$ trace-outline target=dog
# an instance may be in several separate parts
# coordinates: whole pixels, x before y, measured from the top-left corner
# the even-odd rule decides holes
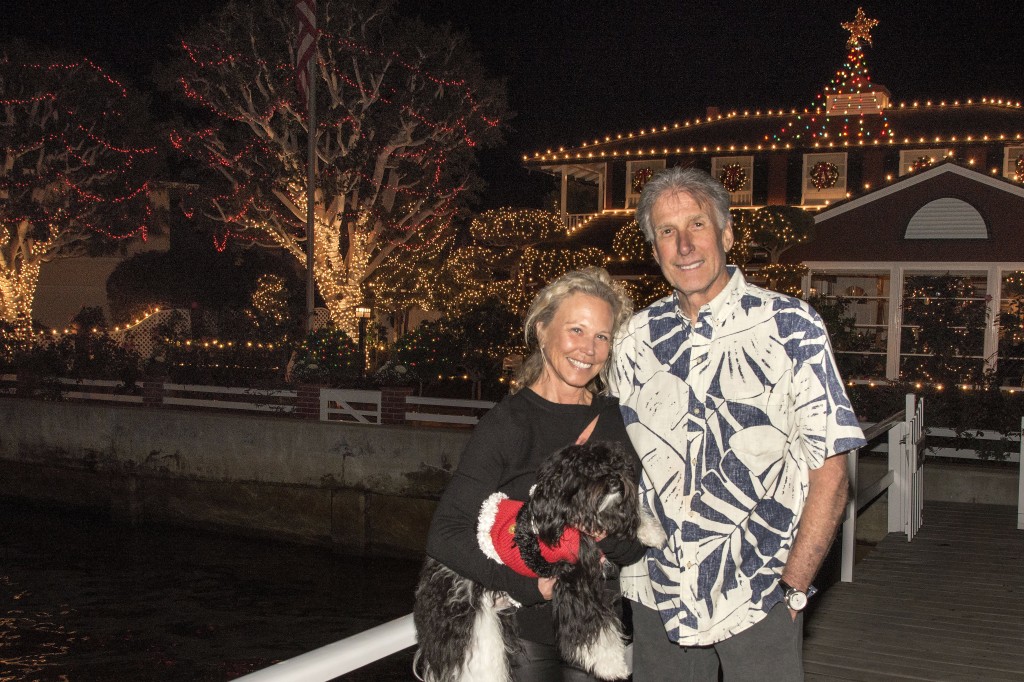
[[[648,546],[661,546],[667,540],[663,529],[649,513],[641,509],[634,463],[620,444],[598,443],[567,446],[546,459],[538,471],[537,481],[525,503],[511,500],[501,493],[492,494],[482,505],[477,530],[479,546],[487,556],[527,576],[556,578],[552,601],[556,638],[562,658],[602,680],[624,679],[629,673],[625,658],[625,642],[613,599],[603,588],[607,565],[593,535],[635,537]],[[417,678],[425,682],[510,681],[510,658],[518,649],[519,640],[513,613],[518,604],[503,592],[491,591],[428,556],[416,592],[414,619],[419,641],[414,663]]]

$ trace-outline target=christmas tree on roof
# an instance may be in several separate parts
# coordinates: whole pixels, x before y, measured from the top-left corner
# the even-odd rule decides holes
[[[862,8],[858,8],[854,21],[842,23],[842,27],[851,33],[846,43],[848,49],[846,61],[819,95],[815,107],[791,118],[774,137],[774,141],[834,142],[838,143],[849,142],[866,143],[894,135],[884,111],[889,105],[889,92],[885,87],[872,82],[863,49],[864,44],[872,45],[870,32],[879,22],[866,16]]]

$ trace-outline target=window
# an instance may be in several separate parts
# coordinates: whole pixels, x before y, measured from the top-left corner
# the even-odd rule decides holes
[[[1004,169],[1003,173],[1004,177],[1016,182],[1024,182],[1024,146],[1007,146],[1004,151]]]
[[[997,375],[1001,386],[1024,387],[1024,271],[1004,272],[1002,280],[998,323],[999,327]]]
[[[627,161],[626,188],[626,208],[633,208],[637,206],[643,186],[651,177],[659,171],[666,168],[665,159],[650,159],[648,160],[639,160]]]
[[[900,155],[899,176],[903,176],[915,172],[922,170],[941,161],[953,153],[947,149],[925,148],[920,149],[915,149],[901,150]]]
[[[810,302],[826,323],[838,367],[844,380],[861,379],[880,379],[885,377],[888,340],[890,281],[889,273],[856,273],[815,271],[812,278]]]
[[[802,205],[824,205],[847,198],[847,153],[813,153],[804,155],[802,182]]]
[[[984,366],[984,338],[987,314],[985,273],[908,273],[904,280],[904,294],[902,304],[903,319],[901,332],[899,369],[901,378],[907,381],[929,383],[946,386],[981,383]]]
[[[730,193],[732,206],[751,206],[753,202],[753,156],[735,156],[733,157],[713,157],[711,175],[720,181]]]

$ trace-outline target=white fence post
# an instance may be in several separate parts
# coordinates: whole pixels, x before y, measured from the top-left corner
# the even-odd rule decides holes
[[[1024,531],[1024,416],[1021,421],[1020,445],[1019,478],[1018,501],[1018,521],[1017,528]]]
[[[906,458],[902,441],[906,432],[905,422],[894,424],[888,433],[888,467],[893,473],[894,479],[888,490],[888,521],[887,528],[888,532],[906,532],[904,514],[906,477],[905,468]]]
[[[845,519],[843,523],[842,537],[841,582],[852,582],[856,548],[856,521],[858,513],[858,464],[859,448],[847,452],[847,466],[849,481],[849,496],[846,506]]]

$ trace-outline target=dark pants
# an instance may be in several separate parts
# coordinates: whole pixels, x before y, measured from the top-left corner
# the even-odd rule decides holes
[[[633,682],[718,682],[720,666],[724,682],[803,682],[802,649],[803,614],[799,614],[794,622],[784,603],[777,604],[763,620],[726,640],[707,647],[682,647],[668,639],[663,622],[658,612],[631,601],[634,629]]]
[[[597,682],[595,678],[585,672],[562,661],[556,645],[551,645],[521,640],[522,650],[512,658],[512,674],[514,682]]]

